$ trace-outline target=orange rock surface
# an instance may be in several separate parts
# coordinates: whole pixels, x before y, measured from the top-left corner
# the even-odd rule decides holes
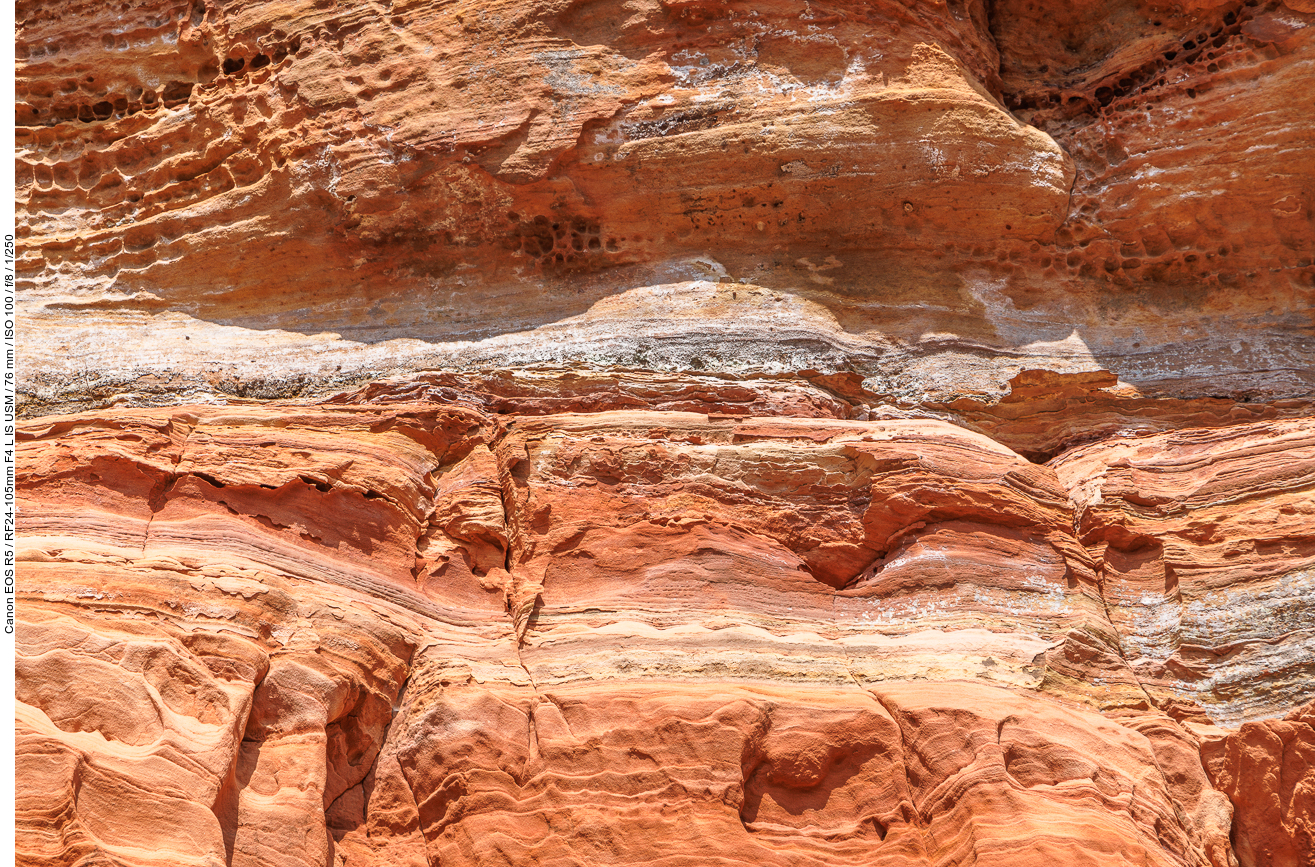
[[[17,2],[19,403],[18,862],[26,866],[601,867],[605,865],[839,867],[1309,867],[1315,860],[1315,101],[1315,4],[1308,0],[928,0],[128,0],[119,4]]]
[[[1309,704],[1288,714],[1285,718],[1245,723],[1238,731],[1211,740],[1201,751],[1213,784],[1228,794],[1236,809],[1235,840],[1239,859],[1248,864],[1297,865],[1315,862],[1315,742],[1315,705]]]
[[[1257,716],[1280,715],[1303,700],[1315,673],[1315,641],[1308,610],[1315,588],[1315,501],[1310,493],[1315,476],[1315,445],[1309,420],[1239,425],[1221,430],[1188,430],[1078,448],[1052,462],[1071,492],[1077,530],[1088,550],[1100,557],[1103,593],[1111,621],[1119,628],[1124,656],[1159,703],[1178,705],[1183,716],[1197,716],[1199,707],[1212,719],[1232,725]]]
[[[1037,466],[986,437],[937,419],[853,420],[638,409],[501,416],[451,402],[406,402],[406,384],[373,387],[374,404],[125,410],[33,419],[21,430],[20,849],[26,864],[70,864],[93,857],[124,864],[973,863],[1022,864],[1039,853],[1094,864],[1233,865],[1232,812],[1247,840],[1283,832],[1289,849],[1309,842],[1307,777],[1262,811],[1249,793],[1268,779],[1264,762],[1301,762],[1256,741],[1274,722],[1222,729],[1310,698],[1308,495],[1310,421],[1275,422],[1103,441]],[[1162,519],[1119,480],[1149,472],[1173,502]],[[1236,845],[1242,864],[1284,864],[1280,843]],[[1240,545],[1274,553],[1241,572],[1211,565]],[[1251,506],[1222,517],[1218,505],[1245,498]],[[1179,583],[1166,602],[1162,574],[1172,568]],[[1153,603],[1142,571],[1161,575]],[[1158,628],[1175,605],[1175,629]]]
[[[315,394],[416,368],[599,364],[665,371],[856,372],[874,392],[916,400],[998,394],[1021,369],[1113,373],[1144,392],[1266,401],[1308,395],[1313,387],[1309,312],[1315,297],[1314,107],[1307,95],[1315,42],[1307,0],[1060,3],[878,0],[387,0],[331,5],[294,0],[135,0],[127,6],[22,0],[18,5],[19,274],[31,353],[19,390],[32,412],[66,411],[123,401]]]

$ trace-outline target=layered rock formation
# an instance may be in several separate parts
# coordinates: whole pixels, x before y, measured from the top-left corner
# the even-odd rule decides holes
[[[1309,394],[1315,247],[1309,70],[1315,53],[1305,0],[1189,3],[855,2],[689,0],[309,3],[266,0],[138,0],[126,5],[19,3],[20,278],[33,355],[20,390],[34,412],[83,408],[116,398],[176,402],[180,395],[299,395],[417,367],[600,363],[661,370],[856,372],[879,393],[914,399],[997,393],[1018,370],[1111,371],[1146,392],[1273,399]]]
[[[22,865],[790,865],[1303,867],[1315,858],[1315,343],[1315,138],[1315,8],[1306,0],[1183,3],[615,0],[301,2],[297,0],[133,0],[127,4],[18,3],[20,294],[25,351],[19,386],[18,854]]]
[[[23,623],[19,672],[22,848],[28,864],[71,863],[93,855],[120,863],[709,863],[1012,863],[1045,851],[1092,863],[1232,865],[1230,796],[1238,808],[1242,864],[1277,864],[1309,841],[1309,728],[1304,718],[1225,729],[1311,699],[1311,421],[1268,422],[1099,442],[1040,467],[984,436],[936,419],[875,421],[638,409],[507,416],[478,411],[467,401],[409,403],[416,390],[395,382],[336,406],[116,411],[33,420],[23,428]],[[784,406],[800,400],[797,386],[756,395]],[[1264,781],[1296,763],[1285,790]]]

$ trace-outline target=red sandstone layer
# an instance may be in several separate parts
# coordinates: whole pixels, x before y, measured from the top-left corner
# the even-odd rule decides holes
[[[1191,0],[1040,3],[1018,0],[137,0],[18,2],[18,298],[26,347],[20,378],[19,862],[28,865],[901,865],[1306,867],[1315,856],[1312,782],[1315,566],[1315,138],[1315,5],[1309,0]]]
[[[985,437],[940,421],[738,416],[640,409],[499,416],[455,404],[386,403],[113,411],[30,421],[23,429],[20,709],[20,846],[23,863],[368,864],[1017,864],[1059,856],[1084,864],[1293,865],[1310,850],[1306,718],[1246,724],[1311,700],[1311,422],[1267,422],[1100,441],[1038,466]],[[793,386],[760,399],[798,400]]]

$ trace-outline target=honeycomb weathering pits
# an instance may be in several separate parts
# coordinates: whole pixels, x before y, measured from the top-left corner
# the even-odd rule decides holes
[[[18,853],[21,864],[370,865],[1020,865],[1051,862],[1208,867],[1296,867],[1312,860],[1315,463],[1311,326],[1315,281],[1314,7],[1305,0],[1060,3],[1013,0],[365,0],[132,0],[17,4],[19,302],[26,348],[19,383]]]
[[[1315,289],[1308,13],[1298,4],[1085,4],[835,2],[417,3],[345,6],[199,1],[110,6],[19,4],[18,136],[22,299],[35,354],[20,387],[30,412],[83,408],[119,396],[162,401],[184,394],[295,396],[417,368],[596,363],[645,368],[856,371],[883,393],[944,398],[998,390],[1021,369],[1110,370],[1140,388],[1181,397],[1222,394],[1266,401],[1310,392],[1309,310]],[[623,293],[665,284],[696,292],[710,280],[780,292],[819,311],[784,340],[751,305],[701,305],[662,321]],[[740,345],[731,360],[709,351],[708,325]]]

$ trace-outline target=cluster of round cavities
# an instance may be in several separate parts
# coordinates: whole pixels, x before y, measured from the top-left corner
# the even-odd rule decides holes
[[[1239,51],[1239,45],[1229,45],[1230,40],[1242,40],[1242,27],[1260,5],[1258,0],[1248,0],[1237,9],[1224,14],[1215,27],[1186,36],[1180,44],[1162,51],[1135,68],[1121,71],[1118,76],[1097,80],[1089,91],[1052,91],[1043,97],[1018,95],[1005,100],[1012,110],[1027,109],[1041,112],[1057,120],[1077,114],[1095,115],[1123,98],[1136,95],[1141,105],[1145,103],[1144,91],[1161,88],[1180,81],[1185,70],[1198,71],[1212,76],[1231,66],[1230,56],[1244,62],[1254,62],[1263,54],[1271,59],[1278,51],[1271,46],[1247,47]],[[1195,77],[1192,82],[1183,84],[1178,88],[1192,99],[1209,89],[1209,84]],[[1154,27],[1164,26],[1161,21],[1151,21]]]
[[[93,74],[80,79],[68,78],[58,81],[36,81],[18,85],[19,93],[16,108],[16,126],[23,127],[51,126],[72,122],[93,123],[126,117],[141,111],[150,111],[160,107],[171,108],[187,101],[196,82],[172,80],[159,90],[132,85],[124,93],[111,95],[106,88],[98,83],[98,77]]]
[[[22,127],[53,126],[69,122],[95,123],[124,118],[140,112],[175,107],[187,103],[195,86],[209,84],[222,73],[227,76],[243,75],[279,63],[301,49],[298,41],[266,53],[258,53],[249,59],[239,56],[227,58],[218,69],[212,61],[201,67],[190,80],[172,80],[158,90],[132,84],[114,95],[95,73],[82,77],[67,77],[61,80],[40,79],[17,83],[16,125]]]
[[[1160,58],[1154,58],[1136,69],[1123,75],[1116,81],[1112,81],[1096,88],[1092,96],[1101,107],[1108,106],[1117,99],[1147,87],[1164,85],[1170,68],[1181,71],[1184,67],[1204,65],[1204,72],[1215,75],[1227,63],[1219,58],[1230,52],[1222,51],[1230,40],[1240,34],[1241,22],[1236,12],[1227,12],[1221,24],[1210,31],[1200,33],[1185,39],[1179,48],[1165,50]],[[1184,89],[1189,99],[1198,96],[1198,88],[1188,87]]]
[[[507,249],[530,256],[540,268],[546,271],[565,271],[590,268],[603,263],[601,257],[619,252],[620,248],[617,238],[603,238],[598,222],[577,216],[552,218],[542,215],[526,218],[515,212],[507,214],[512,226],[506,238]]]
[[[291,54],[296,54],[300,49],[300,45],[297,41],[288,46],[281,46],[268,53],[260,52],[248,59],[242,56],[232,56],[223,61],[221,68],[223,74],[231,76],[253,72],[271,65],[280,63]]]
[[[1204,236],[1186,244],[1177,244],[1162,232],[1148,232],[1128,242],[1113,237],[1093,219],[1094,207],[1090,201],[1080,206],[1069,223],[1058,230],[1053,245],[1037,241],[1003,240],[994,243],[948,242],[935,255],[940,258],[988,263],[996,271],[1010,273],[1024,282],[1037,275],[1047,280],[1075,280],[1108,284],[1111,288],[1128,290],[1140,287],[1182,287],[1204,292],[1213,288],[1234,289],[1244,286],[1292,284],[1303,287],[1315,287],[1315,260],[1308,248],[1288,249],[1282,239],[1265,253],[1273,258],[1263,268],[1256,254],[1237,239],[1212,239]]]

